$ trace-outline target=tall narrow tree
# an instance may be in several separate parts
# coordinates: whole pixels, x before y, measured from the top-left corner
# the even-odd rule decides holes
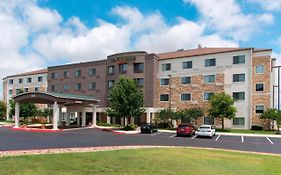
[[[110,92],[108,99],[109,103],[109,107],[106,111],[107,115],[112,116],[110,117],[124,118],[124,125],[127,118],[132,117],[140,116],[144,111],[143,104],[144,106],[143,94],[142,90],[137,85],[135,80],[130,78],[120,77],[120,78],[117,83],[113,86]]]
[[[223,93],[216,94],[209,99],[210,107],[208,111],[210,116],[212,117],[221,119],[222,125],[222,129],[224,129],[224,119],[226,118],[230,119],[235,118],[237,109],[233,106],[235,101],[231,96],[223,92]]]

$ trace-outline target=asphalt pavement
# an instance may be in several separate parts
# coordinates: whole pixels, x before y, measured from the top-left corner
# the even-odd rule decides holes
[[[128,146],[139,145],[166,146],[179,146],[198,147],[215,148],[236,150],[269,153],[281,154],[281,138],[265,137],[235,136],[221,135],[217,135],[212,138],[203,138],[195,136],[189,137],[178,137],[173,133],[160,132],[149,134],[132,134],[128,135],[124,134],[118,134],[93,128],[52,133],[41,133],[11,130],[10,128],[2,127],[0,129],[0,151],[17,150],[43,149],[62,148],[94,147],[97,146]]]

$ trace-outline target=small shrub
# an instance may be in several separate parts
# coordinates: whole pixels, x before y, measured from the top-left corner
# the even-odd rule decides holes
[[[134,124],[130,124],[128,125],[123,128],[122,129],[122,130],[129,131],[135,130],[138,126],[139,125]]]
[[[259,125],[252,125],[251,130],[263,130],[263,127]]]
[[[115,124],[105,123],[98,122],[97,124],[98,126],[102,126],[115,127],[120,127],[120,125],[119,124]]]
[[[172,128],[171,124],[170,123],[166,123],[162,122],[161,123],[157,123],[157,128]]]

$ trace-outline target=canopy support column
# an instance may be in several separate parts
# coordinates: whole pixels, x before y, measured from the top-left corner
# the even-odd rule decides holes
[[[58,125],[59,111],[59,107],[56,101],[55,101],[53,105],[53,130],[58,130]]]
[[[92,116],[92,126],[94,126],[95,128],[96,124],[96,115],[97,117],[96,113],[97,109],[96,110],[97,106],[98,105],[93,105],[92,110],[93,115]]]
[[[19,126],[19,122],[20,108],[19,102],[16,102],[15,107],[15,128],[18,128]]]

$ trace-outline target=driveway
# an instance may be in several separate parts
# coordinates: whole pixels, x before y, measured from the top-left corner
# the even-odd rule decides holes
[[[165,133],[161,132],[150,134],[133,134],[135,135],[117,134],[97,129],[92,128],[52,133],[42,133],[18,131],[11,130],[5,127],[0,127],[0,151],[15,150],[43,149],[60,148],[94,147],[97,146],[121,146],[144,145],[171,146],[183,146],[215,148],[258,152],[273,153],[281,154],[281,138],[261,137],[235,136],[218,135],[210,139],[208,138],[197,138],[196,136],[190,137],[176,137],[174,133]]]

